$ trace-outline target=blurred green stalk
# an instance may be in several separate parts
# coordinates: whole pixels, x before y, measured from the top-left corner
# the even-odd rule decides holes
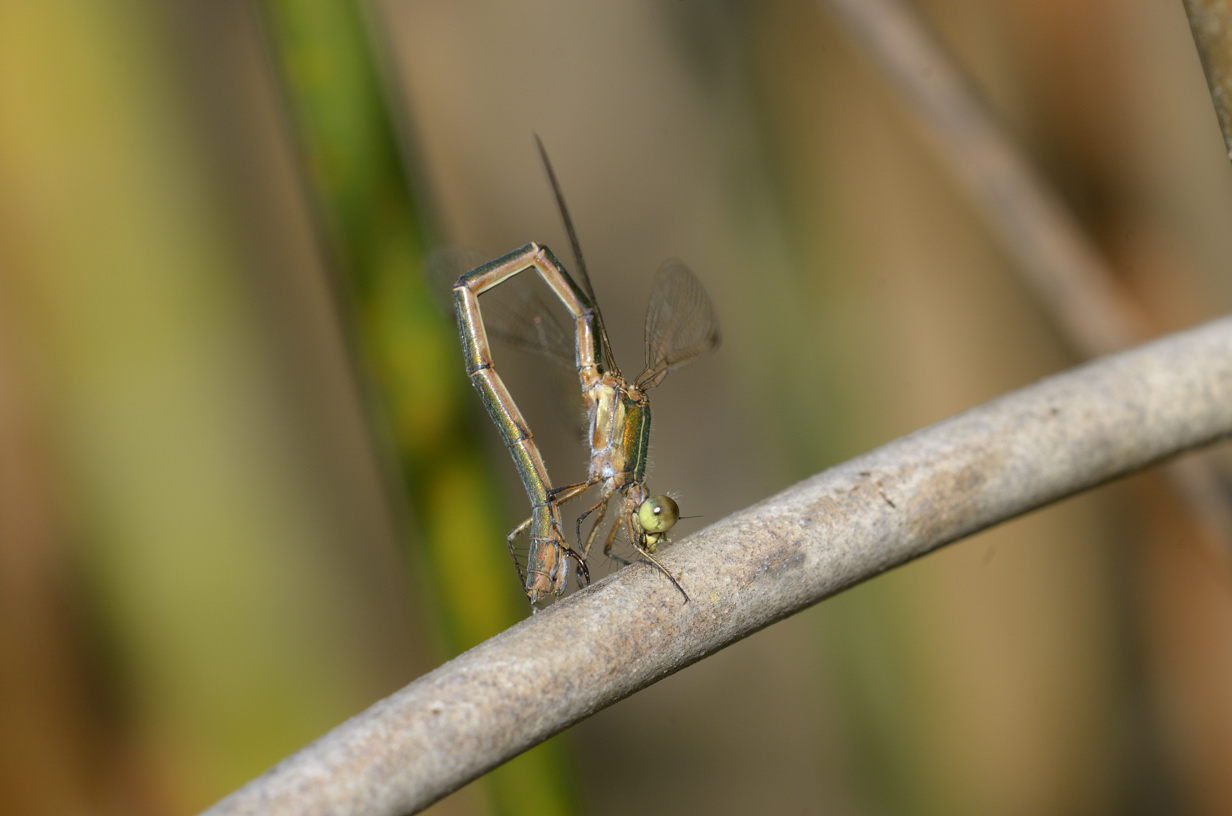
[[[456,331],[434,306],[420,267],[427,243],[393,127],[361,8],[352,0],[265,0],[261,6],[315,208],[334,260],[342,270],[342,308],[354,331],[359,361],[373,377],[384,422],[393,435],[414,520],[410,538],[417,541],[448,651],[455,654],[497,633],[529,612],[510,588],[516,581],[505,549],[499,498],[478,443],[477,401],[465,384]],[[512,761],[485,778],[497,812],[546,814],[576,811],[563,749],[554,740]]]

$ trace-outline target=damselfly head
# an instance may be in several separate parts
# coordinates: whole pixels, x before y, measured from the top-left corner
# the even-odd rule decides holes
[[[642,530],[646,533],[644,544],[647,551],[653,553],[660,542],[665,540],[667,531],[675,524],[679,517],[679,508],[676,502],[668,496],[661,495],[649,498],[642,502],[637,511],[637,517]]]

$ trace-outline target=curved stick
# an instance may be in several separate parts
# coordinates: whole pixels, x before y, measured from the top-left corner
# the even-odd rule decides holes
[[[681,606],[674,590],[650,568],[630,567],[550,607],[440,667],[333,730],[207,811],[210,816],[332,814],[396,816],[421,809],[509,758],[641,688],[820,600],[967,535],[1192,448],[1232,434],[1232,318],[1226,318],[1066,372],[946,420],[801,482],[684,540],[663,555],[664,565],[687,578],[695,603]]]

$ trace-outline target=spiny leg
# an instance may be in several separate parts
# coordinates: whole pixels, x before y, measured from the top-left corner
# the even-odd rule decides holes
[[[635,549],[648,561],[670,581],[683,596],[685,603],[689,603],[690,599],[687,593],[679,582],[657,559],[638,544],[634,544]]]
[[[609,557],[623,564],[627,565],[633,562],[618,555],[613,554],[611,551],[620,528],[620,522],[616,521],[612,526],[605,539],[603,552],[605,556]]]
[[[548,492],[549,501],[558,508],[565,503],[583,493],[592,486],[595,482],[581,482],[552,489]],[[577,564],[577,575],[579,582],[584,578],[587,586],[591,582],[588,567],[585,561],[585,554],[588,554],[588,548],[581,554],[569,547],[564,545],[564,551],[567,556],[572,558]],[[579,526],[578,540],[580,546],[581,540]]]
[[[562,505],[589,489],[596,482],[592,481],[580,482],[551,489],[548,494],[550,499],[558,506]]]
[[[518,561],[514,545],[515,539],[529,528],[532,523],[532,518],[528,518],[512,530],[507,537],[507,546],[519,578],[519,584],[525,587],[526,580],[525,576]]]
[[[580,545],[582,541],[581,530],[583,523],[592,512],[599,511],[597,516],[583,546],[583,552],[588,555],[594,539],[605,517],[611,496],[606,494],[594,505],[583,512],[577,519],[575,533]],[[608,547],[605,546],[604,555],[608,555]]]
[[[685,603],[689,602],[690,598],[677,579],[650,553],[642,546],[635,532],[632,516],[628,515],[626,521],[630,540],[633,546],[640,554],[644,558],[668,578],[684,598]]]
[[[577,565],[577,577],[580,585],[584,576],[586,587],[591,583],[588,567],[583,556],[573,549],[566,546],[563,550],[566,556],[572,558]]]

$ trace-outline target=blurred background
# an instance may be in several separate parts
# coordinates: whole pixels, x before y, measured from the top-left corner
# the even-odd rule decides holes
[[[181,814],[200,810],[372,702],[528,614],[502,538],[527,512],[511,463],[465,379],[453,326],[433,307],[418,265],[435,244],[464,245],[494,257],[535,239],[572,261],[530,134],[545,141],[570,205],[619,361],[635,374],[651,277],[664,257],[682,257],[708,286],[724,329],[723,347],[657,389],[650,488],[675,494],[693,531],[819,470],[1080,361],[895,91],[823,4],[643,0],[621,4],[193,0],[0,3],[0,807],[15,814]],[[1232,576],[1226,546],[1203,535],[1163,481],[1148,472],[976,536],[797,615],[626,700],[434,806],[435,814],[794,811],[833,814],[1231,814],[1232,798]],[[916,6],[1104,253],[1159,335],[1215,317],[1232,308],[1232,176],[1181,3],[1140,0],[928,0]],[[549,406],[541,361],[498,353],[498,361],[530,420],[558,485],[585,474],[569,411]]]

